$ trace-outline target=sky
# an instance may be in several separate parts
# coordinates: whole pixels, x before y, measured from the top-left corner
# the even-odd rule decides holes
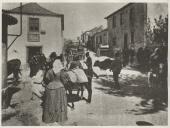
[[[58,13],[64,14],[64,27],[65,25],[64,32],[64,38],[69,39],[77,39],[78,35],[79,37],[83,31],[86,31],[91,29],[97,26],[102,25],[103,25],[105,29],[107,26],[107,20],[103,18],[105,17],[122,7],[128,3],[37,3],[41,6],[51,11]],[[157,4],[157,6],[151,6],[154,4],[150,4],[150,14],[149,12],[150,17],[154,18],[156,16],[154,15],[163,14],[167,14],[168,7],[165,3],[161,8],[160,4]],[[5,9],[11,9],[19,6],[19,3],[4,3],[6,4],[2,4],[2,8]]]
[[[54,12],[64,14],[64,38],[69,39],[77,39],[78,35],[79,37],[83,31],[86,31],[91,29],[97,26],[102,25],[105,27],[107,27],[107,20],[103,18],[105,17],[112,13],[116,10],[128,3],[37,3],[41,6],[44,7],[49,10]],[[4,3],[6,4],[2,4],[2,8],[5,9],[11,9],[19,6],[19,3]]]

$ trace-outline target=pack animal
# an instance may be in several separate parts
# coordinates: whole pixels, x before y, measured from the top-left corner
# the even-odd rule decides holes
[[[13,74],[15,80],[18,80],[19,76],[19,73],[21,75],[20,69],[21,63],[22,62],[18,59],[13,59],[7,62],[7,70],[8,76],[12,74]]]
[[[105,59],[104,61],[97,61],[99,60],[95,61],[94,66],[96,66],[103,70],[111,69],[111,67],[113,60],[109,59]]]

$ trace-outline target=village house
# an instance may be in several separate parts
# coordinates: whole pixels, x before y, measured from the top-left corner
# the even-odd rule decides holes
[[[81,43],[82,41],[84,45],[89,49],[93,51],[95,51],[95,46],[96,48],[95,43],[95,36],[94,35],[99,32],[103,30],[103,26],[101,25],[96,27],[95,27],[90,30],[87,31],[81,34],[81,41],[82,39]]]
[[[87,46],[87,44],[89,36],[89,32],[87,30],[86,32],[82,32],[81,37],[81,43],[83,46]]]
[[[106,29],[102,30],[102,31],[95,34],[94,37],[95,38],[94,43],[94,47],[96,53],[99,49],[100,51],[100,55],[104,55],[107,56],[108,54],[109,49],[108,40],[108,31],[109,30]]]
[[[146,4],[138,3],[129,3],[115,12],[106,17],[105,19],[107,19],[108,31],[108,36],[109,48],[112,52],[113,50],[121,48],[119,49],[129,48],[130,45],[133,45],[138,48],[139,47],[143,45],[144,41],[144,25],[146,21]]]
[[[21,21],[20,16],[20,7],[15,8],[10,10],[4,10],[4,12],[9,14],[16,18],[18,20],[18,24],[9,28],[8,31],[9,36],[8,37],[8,60],[12,59],[17,58],[21,60],[22,66],[27,65],[29,60],[32,56],[38,52],[40,52],[44,53],[47,58],[49,56],[51,52],[56,52],[57,54],[58,55],[62,53],[63,45],[64,45],[63,41],[64,21],[64,15],[62,14],[58,14],[50,11],[42,7],[36,3],[29,3],[22,6],[22,21]],[[10,45],[13,41],[15,38],[15,36],[11,36],[11,35],[20,33],[21,30],[21,37],[20,35],[10,47]],[[22,22],[22,27],[20,31],[20,27],[20,21],[21,22]]]
[[[108,32],[108,38],[109,48],[110,52],[114,52],[116,50],[121,50],[125,48],[128,48],[132,46],[134,47],[137,52],[137,50],[138,48],[143,46],[148,43],[146,40],[145,35],[145,31],[147,20],[147,18],[151,18],[152,21],[154,21],[154,18],[158,18],[158,16],[162,13],[165,8],[165,10],[167,9],[166,4],[162,4],[142,3],[129,3],[106,17],[104,18],[107,20]]]

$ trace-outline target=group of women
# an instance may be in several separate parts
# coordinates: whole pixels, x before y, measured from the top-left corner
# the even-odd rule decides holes
[[[42,84],[45,88],[45,92],[43,98],[43,114],[42,118],[43,122],[47,123],[51,123],[58,122],[62,123],[67,120],[67,97],[65,88],[66,89],[67,89],[64,78],[63,77],[63,69],[65,68],[63,64],[63,58],[61,57],[57,57],[57,55],[56,55],[48,57],[51,59],[47,60],[47,61],[48,65],[45,66],[46,67],[45,70]],[[88,78],[89,74],[88,73],[86,74],[84,73],[88,79],[87,78],[85,86],[88,92],[88,97],[87,102],[90,103],[91,101],[92,90],[91,87],[91,81],[92,77]],[[80,64],[79,59],[77,59],[73,61],[70,66],[69,69],[71,69],[75,67],[79,67]],[[90,59],[89,57],[89,53],[86,53],[87,60],[89,60],[89,58],[91,63],[91,57]],[[91,71],[88,66],[87,69],[87,71]],[[88,63],[87,61],[86,65],[89,66],[89,61]],[[80,83],[84,80],[82,78]],[[72,63],[75,61],[77,63]],[[92,65],[92,64],[90,65],[91,67]],[[49,65],[50,63],[50,66],[48,66]],[[76,76],[79,77],[81,76]]]

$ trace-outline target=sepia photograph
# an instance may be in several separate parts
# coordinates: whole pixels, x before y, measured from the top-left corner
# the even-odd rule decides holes
[[[7,2],[3,1],[1,7],[2,20],[1,67],[1,125],[4,126],[168,126],[168,16],[168,2],[103,2],[30,2]]]

